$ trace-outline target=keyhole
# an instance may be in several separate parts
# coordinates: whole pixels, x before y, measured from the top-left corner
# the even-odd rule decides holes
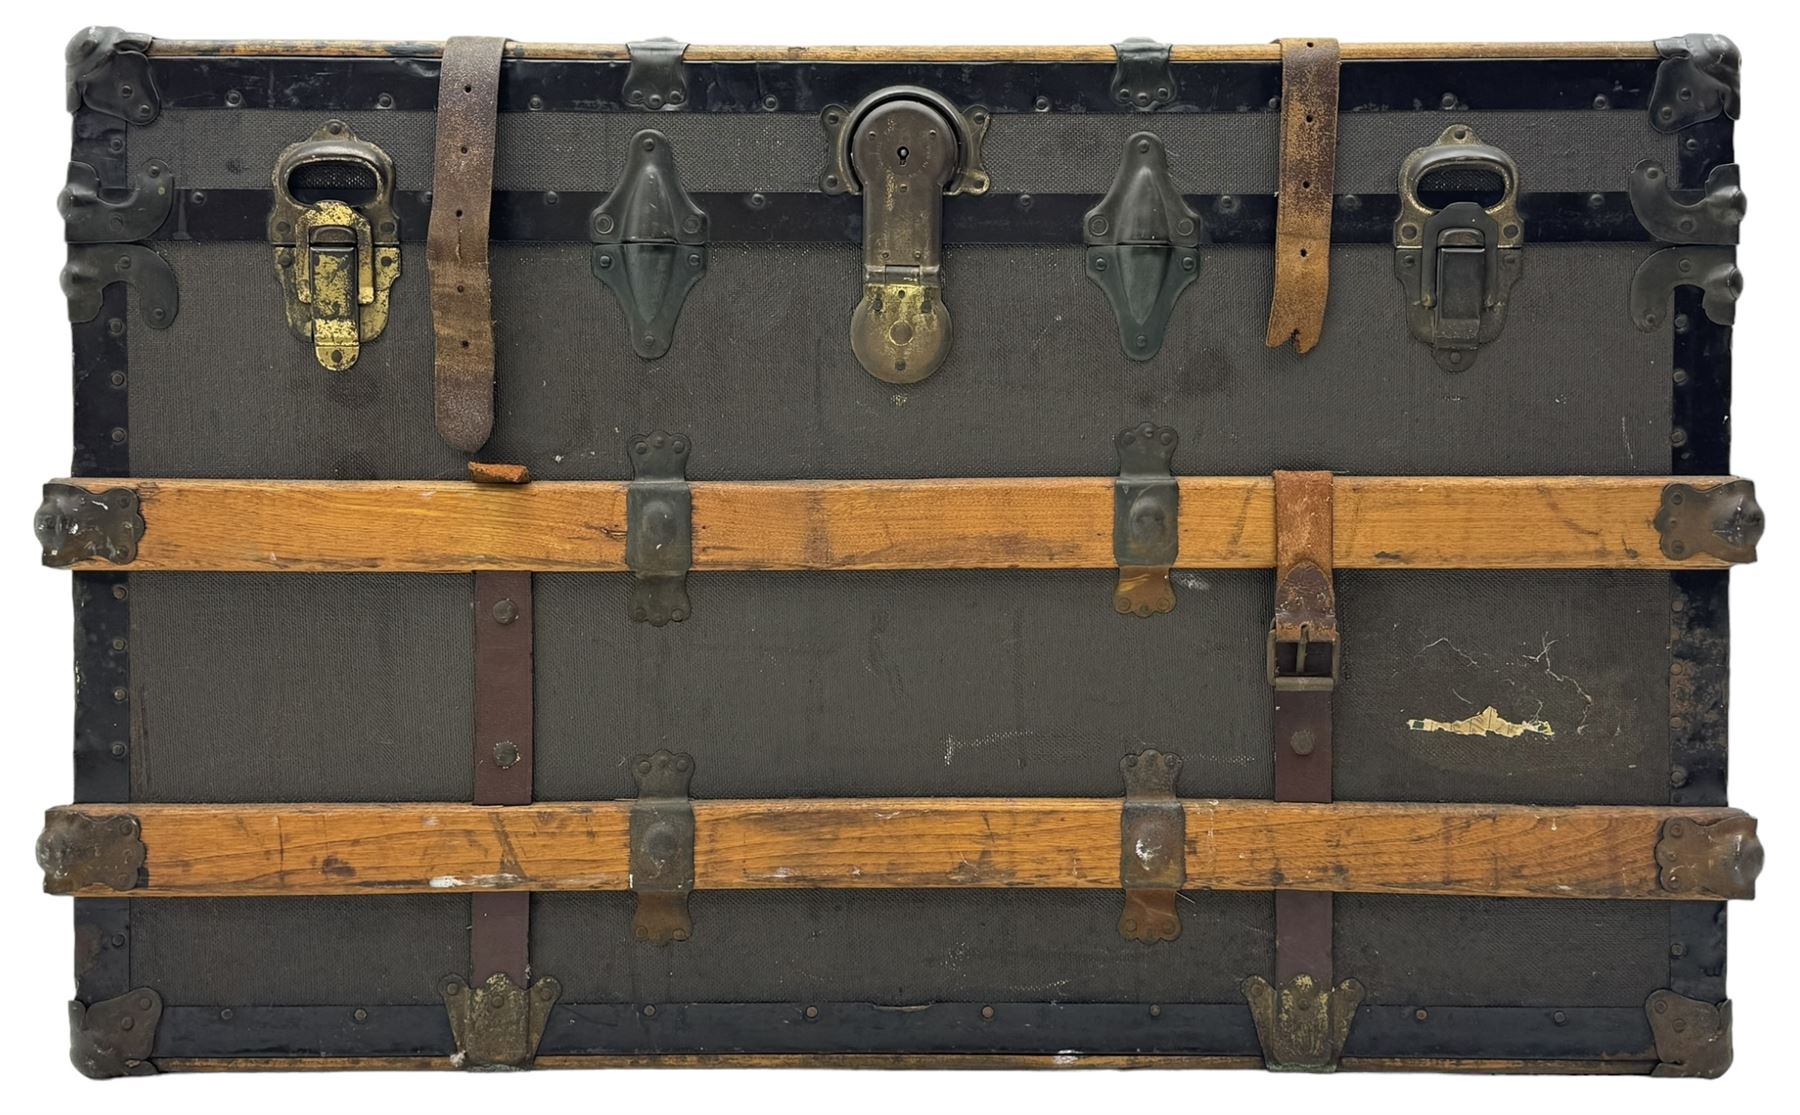
[[[896,153],[899,160],[903,165],[907,161],[909,154],[909,149],[905,146],[900,146]]]

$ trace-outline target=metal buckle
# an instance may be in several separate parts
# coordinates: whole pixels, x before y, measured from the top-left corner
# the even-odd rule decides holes
[[[1340,674],[1339,642],[1336,638],[1317,640],[1311,638],[1311,624],[1302,624],[1299,639],[1278,639],[1273,626],[1268,633],[1266,661],[1267,675],[1272,687],[1279,692],[1330,692],[1336,688]],[[1309,648],[1322,645],[1330,648],[1330,668],[1327,674],[1306,674]],[[1279,647],[1295,646],[1295,664],[1292,673],[1281,673],[1278,667]]]

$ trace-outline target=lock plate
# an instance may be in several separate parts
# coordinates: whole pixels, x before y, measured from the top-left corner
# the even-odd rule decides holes
[[[312,344],[319,365],[340,372],[356,364],[362,345],[378,337],[388,322],[390,289],[400,274],[399,228],[392,204],[395,175],[392,161],[380,148],[356,138],[344,122],[331,119],[307,140],[289,147],[278,157],[272,177],[275,200],[268,227],[291,332]]]
[[[1464,371],[1473,364],[1478,347],[1496,339],[1501,332],[1511,288],[1521,275],[1524,226],[1518,214],[1519,176],[1515,162],[1502,150],[1482,143],[1467,124],[1451,124],[1433,145],[1411,152],[1399,172],[1400,209],[1394,225],[1395,270],[1406,292],[1408,325],[1415,338],[1431,347],[1435,361],[1446,371]],[[1499,178],[1498,199],[1489,204],[1461,199],[1434,210],[1421,199],[1421,188],[1442,181],[1454,193],[1464,182],[1485,183]]]
[[[874,93],[854,108],[829,105],[821,116],[828,137],[828,164],[820,186],[827,194],[860,193],[864,200],[864,293],[851,318],[851,347],[863,367],[878,379],[895,384],[917,383],[935,372],[949,353],[952,333],[950,313],[944,303],[941,253],[944,195],[985,193],[991,181],[981,163],[981,143],[990,115],[979,105],[961,113],[944,97],[923,88],[898,86]]]

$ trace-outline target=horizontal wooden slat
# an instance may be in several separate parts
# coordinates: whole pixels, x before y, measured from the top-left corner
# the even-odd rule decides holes
[[[921,63],[977,64],[987,62],[1114,63],[1117,55],[1111,45],[1008,46],[1004,45],[785,46],[692,44],[683,55],[686,62]],[[1344,61],[1432,60],[1653,59],[1660,56],[1652,41],[1623,42],[1343,43],[1341,50]],[[380,42],[348,40],[154,40],[150,54],[159,57],[280,56],[335,58],[440,58],[443,43],[424,41]],[[630,57],[624,44],[586,44],[509,42],[506,56],[519,59],[591,61],[618,61]],[[1170,50],[1172,62],[1275,62],[1280,60],[1279,46],[1271,44],[1177,45]]]
[[[50,812],[137,816],[147,853],[146,880],[131,896],[338,895],[459,891],[592,891],[629,889],[629,800],[500,807],[461,804],[79,805]],[[1185,801],[1187,888],[1520,897],[1672,899],[1660,886],[1654,851],[1664,821],[1677,816],[1703,823],[1742,815],[1738,810],[1615,806],[1563,807],[1445,804],[1289,803],[1193,799]],[[695,801],[695,884],[698,889],[1043,887],[1119,888],[1121,802],[1105,799],[902,798]],[[117,894],[102,885],[77,892],[88,897]]]
[[[624,571],[627,484],[607,481],[538,482],[514,487],[458,482],[86,479],[70,482],[97,492],[121,486],[138,491],[146,527],[136,561],[124,567],[96,558],[74,568],[98,571],[468,572],[473,570]],[[997,479],[697,482],[692,485],[695,571],[1112,568],[1114,480],[1105,477]],[[1702,554],[1680,561],[1664,556],[1653,524],[1668,477],[1340,477],[1335,488],[1334,562],[1338,568],[1617,569],[1718,568],[1728,563]],[[1269,568],[1274,560],[1273,483],[1269,477],[1180,477],[1180,566],[1186,568]],[[1730,478],[1683,478],[1702,488]]]

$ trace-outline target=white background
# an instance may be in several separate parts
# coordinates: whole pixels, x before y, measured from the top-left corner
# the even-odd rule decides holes
[[[97,1],[82,5],[22,4],[8,15],[0,245],[0,347],[10,368],[0,386],[0,527],[0,667],[5,761],[0,773],[0,1061],[17,1111],[69,1100],[149,1113],[217,1107],[265,1112],[374,1109],[615,1110],[667,1106],[689,1111],[914,1111],[935,1106],[963,1111],[1126,1109],[1223,1111],[1328,1104],[1336,1111],[1527,1111],[1534,1107],[1762,1109],[1777,1104],[1777,1082],[1791,1077],[1799,1028],[1792,1008],[1795,897],[1795,704],[1800,692],[1785,631],[1793,612],[1796,445],[1793,435],[1794,318],[1800,307],[1794,204],[1798,168],[1792,131],[1796,55],[1782,4],[1616,3],[1158,3],[842,0],[829,6],[687,0],[679,4],[271,3],[202,0],[150,5]],[[70,456],[70,346],[57,276],[64,255],[53,201],[63,183],[70,127],[64,106],[62,45],[86,23],[113,24],[167,38],[298,38],[441,39],[454,34],[499,34],[527,41],[619,42],[665,35],[696,42],[743,44],[1110,43],[1135,34],[1181,43],[1262,43],[1283,35],[1326,34],[1345,41],[1646,40],[1703,30],[1732,36],[1746,57],[1737,152],[1753,207],[1739,259],[1749,281],[1735,336],[1734,471],[1754,479],[1773,522],[1757,564],[1734,573],[1731,802],[1756,814],[1771,858],[1756,901],[1731,906],[1731,991],[1736,1010],[1736,1067],[1720,1082],[1341,1074],[1330,1078],[1239,1072],[894,1073],[744,1070],[186,1076],[93,1085],[69,1067],[63,1004],[72,995],[70,902],[42,895],[32,852],[43,808],[69,799],[72,693],[68,575],[41,569],[29,526],[43,480],[65,474]],[[1588,369],[1565,366],[1538,374],[1577,377]]]

